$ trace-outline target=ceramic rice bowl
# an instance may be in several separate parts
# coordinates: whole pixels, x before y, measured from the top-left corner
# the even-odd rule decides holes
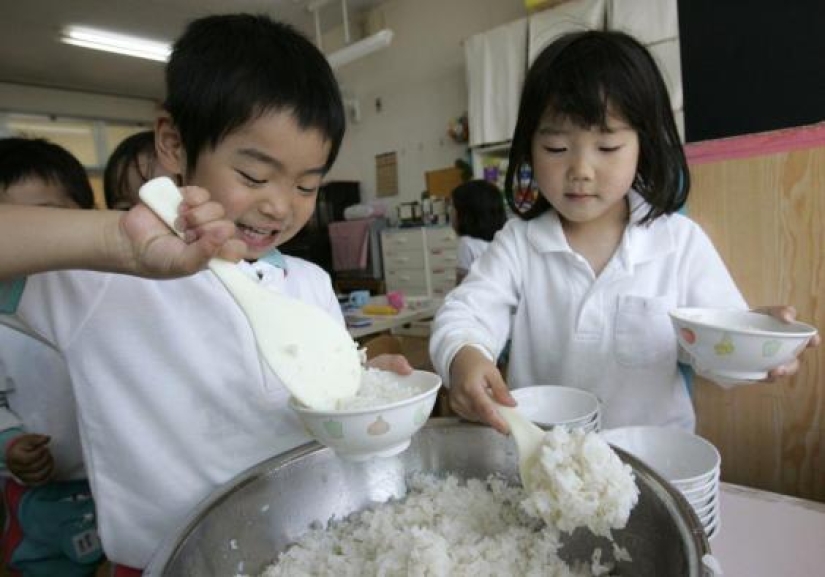
[[[437,374],[424,371],[414,371],[411,375],[398,376],[398,382],[414,386],[422,392],[412,397],[377,407],[342,410],[317,410],[306,407],[291,397],[289,407],[297,413],[308,433],[320,443],[333,449],[338,456],[351,460],[361,461],[376,457],[388,457],[399,453],[409,446],[411,438],[425,423],[430,416],[442,381]]]
[[[697,308],[682,308],[669,312],[680,344],[692,357],[694,367],[698,373],[727,386],[740,382],[757,381],[766,378],[769,371],[792,360],[805,348],[808,342],[817,332],[816,327],[800,322],[785,323],[769,315],[743,310]]]

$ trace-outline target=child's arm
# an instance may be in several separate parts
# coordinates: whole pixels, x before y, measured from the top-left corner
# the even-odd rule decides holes
[[[37,485],[48,481],[51,477],[54,470],[54,462],[53,457],[47,445],[50,439],[48,436],[25,433],[22,422],[9,406],[6,397],[5,383],[9,382],[0,370],[0,378],[4,381],[0,385],[0,429],[0,468],[4,475],[12,475],[19,481],[26,485]]]
[[[27,433],[21,431],[19,435],[15,436],[2,447],[6,469],[24,484],[28,486],[40,485],[50,481],[54,472],[54,460],[48,445],[50,437],[46,435]]]
[[[413,370],[408,360],[402,354],[381,354],[369,360],[367,364],[370,367],[393,372],[400,375],[406,375],[412,373]]]
[[[8,278],[50,270],[74,268],[117,272],[149,277],[164,278],[193,274],[205,266],[210,257],[217,256],[236,261],[242,254],[242,243],[231,239],[234,233],[234,224],[225,219],[222,206],[210,200],[208,192],[195,186],[182,189],[186,204],[182,205],[179,225],[187,235],[186,243],[179,239],[146,206],[138,205],[127,212],[111,211],[92,211],[6,205],[0,206],[0,278]]]
[[[493,361],[476,346],[463,346],[455,356],[450,366],[450,384],[449,393],[450,407],[463,417],[473,421],[481,421],[490,425],[503,434],[509,433],[509,428],[498,412],[492,400],[507,406],[515,406],[515,402],[501,374]]]
[[[54,470],[54,461],[47,444],[49,440],[49,436],[30,434],[26,433],[21,420],[9,405],[7,395],[14,388],[13,381],[9,377],[1,358],[0,361],[0,469],[5,474],[10,474],[25,485],[35,485],[43,483],[50,479]]]

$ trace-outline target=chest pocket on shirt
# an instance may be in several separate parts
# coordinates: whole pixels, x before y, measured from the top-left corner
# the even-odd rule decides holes
[[[667,297],[645,297],[630,295],[622,295],[618,297],[615,330],[616,357],[619,363],[626,366],[640,366],[664,362],[676,363],[676,339],[668,311],[674,306]]]

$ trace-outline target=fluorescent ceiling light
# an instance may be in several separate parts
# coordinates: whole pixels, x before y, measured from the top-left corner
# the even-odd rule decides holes
[[[138,37],[123,35],[102,30],[84,27],[71,26],[64,28],[61,41],[67,44],[114,53],[163,62],[168,61],[171,51],[170,44]]]
[[[13,130],[25,133],[27,132],[40,133],[65,134],[72,134],[76,135],[83,134],[91,134],[92,130],[91,127],[65,125],[61,125],[53,123],[25,123],[12,121],[8,123],[8,127]]]
[[[328,55],[327,58],[332,68],[335,69],[374,52],[389,46],[393,38],[393,31],[388,29],[383,29],[375,34],[353,43]]]

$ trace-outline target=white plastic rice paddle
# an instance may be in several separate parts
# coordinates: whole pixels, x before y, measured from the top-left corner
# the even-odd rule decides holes
[[[496,408],[509,427],[518,449],[519,461],[519,473],[522,481],[522,485],[529,493],[533,488],[529,472],[534,462],[539,456],[539,451],[546,432],[530,421],[515,407],[509,407],[496,403]]]
[[[209,261],[209,268],[219,279],[246,315],[255,337],[260,354],[296,399],[312,409],[330,409],[338,399],[354,396],[360,386],[361,364],[357,346],[342,324],[338,324],[322,309],[262,287],[228,261],[214,258]],[[140,198],[151,209],[173,230],[178,208],[183,196],[169,177],[159,177],[144,183],[139,192]]]

